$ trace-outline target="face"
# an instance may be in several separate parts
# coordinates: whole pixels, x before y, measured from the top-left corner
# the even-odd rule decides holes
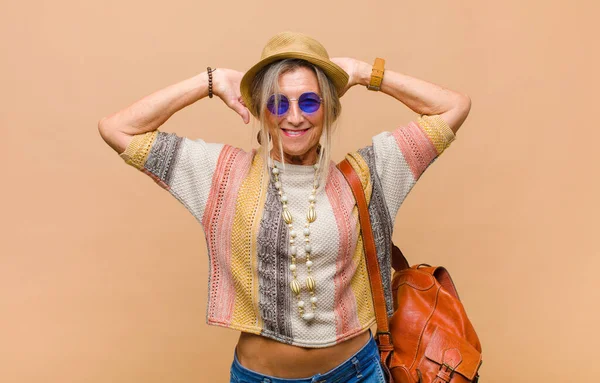
[[[303,112],[300,108],[297,101],[290,101],[288,111],[279,117],[268,112],[270,131],[273,143],[272,157],[279,160],[279,140],[281,140],[286,163],[305,165],[311,165],[316,163],[318,159],[317,149],[323,129],[323,119],[324,113],[323,103],[316,112],[310,113]],[[312,92],[321,95],[316,75],[311,69],[301,67],[280,76],[279,82],[280,92],[289,99],[298,99],[303,93]]]

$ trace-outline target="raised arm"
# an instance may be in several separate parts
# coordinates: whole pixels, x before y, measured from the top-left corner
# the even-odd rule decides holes
[[[98,126],[100,134],[107,144],[113,148],[117,153],[122,153],[134,136],[140,134],[156,130],[175,113],[185,107],[203,98],[208,96],[208,76],[206,71],[195,76],[155,92],[145,97],[126,108],[100,120]],[[212,73],[213,79],[213,93],[219,97],[232,109],[242,117],[245,124],[249,123],[249,112],[239,101],[240,94],[239,87],[243,73],[223,68],[219,68]]]
[[[423,115],[438,115],[447,123],[455,134],[468,116],[472,102],[468,96],[442,87],[435,84],[393,71],[386,68],[381,86],[381,91],[399,100],[416,113]],[[354,85],[369,85],[373,65],[350,58],[332,58],[331,60],[342,67],[350,76],[348,85],[344,92]]]

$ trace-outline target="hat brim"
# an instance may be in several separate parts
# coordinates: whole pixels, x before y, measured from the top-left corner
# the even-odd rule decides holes
[[[289,52],[289,51],[270,56],[263,59],[248,70],[244,75],[240,84],[240,93],[245,104],[252,114],[258,117],[255,113],[251,98],[251,92],[250,87],[257,73],[264,67],[276,61],[289,58],[301,59],[309,62],[321,68],[332,81],[336,90],[340,95],[346,86],[349,80],[349,75],[339,66],[329,60],[325,60],[320,57],[308,54],[304,52]]]

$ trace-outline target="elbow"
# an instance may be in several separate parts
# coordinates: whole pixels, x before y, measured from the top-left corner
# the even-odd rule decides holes
[[[109,117],[104,117],[98,121],[98,131],[101,137],[104,141],[106,143],[118,152],[120,148],[115,144],[116,139],[119,135],[117,130],[111,122]]]
[[[107,144],[119,154],[123,153],[131,140],[134,137],[123,132],[119,129],[117,124],[109,117],[105,117],[98,121],[98,130],[101,137]]]
[[[453,101],[452,106],[449,110],[441,114],[441,117],[445,120],[452,131],[456,134],[459,129],[466,119],[470,111],[471,107],[471,100],[469,96],[462,94],[457,94]]]
[[[101,137],[108,143],[113,136],[119,135],[120,131],[119,125],[115,123],[114,119],[109,116],[108,117],[104,117],[99,120],[97,125],[98,131]]]
[[[103,117],[98,121],[98,125],[97,125],[99,133],[103,139],[104,138],[105,138],[109,130],[109,125],[108,121],[109,121],[108,117]]]
[[[470,112],[472,103],[471,98],[467,95],[463,94],[459,94],[454,108],[457,121],[458,119],[457,129],[467,118]]]
[[[468,95],[464,94],[459,94],[457,99],[457,103],[456,108],[460,110],[461,110],[465,117],[469,114],[471,107],[471,99]]]

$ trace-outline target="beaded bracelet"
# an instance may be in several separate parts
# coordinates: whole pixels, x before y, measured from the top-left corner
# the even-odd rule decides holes
[[[208,88],[208,94],[209,98],[211,98],[213,97],[212,86],[212,72],[216,70],[216,68],[212,69],[210,68],[212,67],[207,67],[207,71],[209,83]]]

